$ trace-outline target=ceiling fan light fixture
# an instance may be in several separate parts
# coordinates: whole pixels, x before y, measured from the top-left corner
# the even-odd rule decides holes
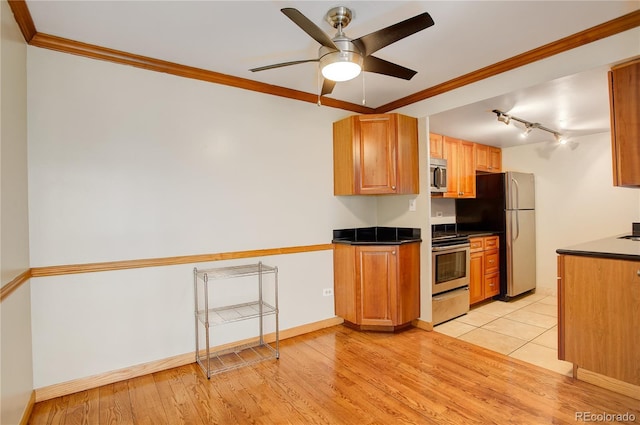
[[[356,52],[348,51],[337,51],[324,55],[320,60],[320,66],[323,77],[332,81],[341,82],[350,80],[356,77],[361,73],[363,60],[362,56]]]

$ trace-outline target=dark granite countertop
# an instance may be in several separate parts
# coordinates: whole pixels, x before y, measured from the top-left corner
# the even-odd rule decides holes
[[[368,227],[366,228],[358,228],[333,230],[333,236],[332,243],[338,243],[356,245],[395,245],[399,244],[421,242],[421,230],[417,228],[381,227]]]
[[[467,236],[471,238],[476,237],[482,237],[489,236],[498,235],[503,232],[496,231],[480,230],[476,231],[459,231],[459,234]]]
[[[630,234],[623,234],[607,238],[587,242],[559,249],[555,252],[559,254],[596,257],[601,258],[606,258],[627,260],[634,261],[640,261],[640,240],[625,239],[624,236],[630,236]]]

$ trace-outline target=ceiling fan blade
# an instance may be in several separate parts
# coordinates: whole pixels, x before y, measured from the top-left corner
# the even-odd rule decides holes
[[[269,65],[264,66],[251,69],[249,70],[252,72],[264,71],[265,70],[277,68],[304,63],[311,62],[317,62],[320,60],[318,59],[309,59],[307,60],[303,60],[293,61],[275,64]]]
[[[390,26],[379,30],[359,38],[351,41],[361,50],[365,56],[369,55],[387,46],[408,36],[434,25],[434,21],[429,14],[426,12]]]
[[[382,74],[402,79],[409,80],[418,72],[373,56],[368,56],[364,58],[363,67],[364,71]]]
[[[320,96],[323,96],[332,92],[336,84],[336,82],[328,79],[324,79],[322,87]]]
[[[330,37],[309,19],[296,9],[292,8],[283,8],[281,11],[310,36],[319,43],[324,46],[332,49],[339,50]]]

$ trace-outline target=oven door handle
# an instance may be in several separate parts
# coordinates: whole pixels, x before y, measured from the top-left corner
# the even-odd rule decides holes
[[[447,251],[458,250],[462,248],[466,248],[471,246],[468,242],[464,244],[458,244],[454,245],[440,246],[432,247],[432,251],[437,252]]]

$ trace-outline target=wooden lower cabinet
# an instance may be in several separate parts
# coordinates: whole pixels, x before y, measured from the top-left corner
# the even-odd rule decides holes
[[[640,262],[623,260],[569,255],[559,255],[558,260],[559,277],[558,285],[558,358],[574,363],[579,377],[581,369],[636,386],[640,385]],[[635,394],[640,396],[640,387],[634,387]]]
[[[420,293],[420,243],[409,243],[398,245],[356,245],[334,244],[334,291],[336,315],[342,317],[348,325],[352,325],[360,329],[386,330],[391,331],[409,324],[420,315],[419,297]]]
[[[470,303],[471,305],[500,294],[499,251],[499,241],[498,236],[488,236],[484,237],[470,238],[471,249],[470,260],[470,282],[469,287]]]

